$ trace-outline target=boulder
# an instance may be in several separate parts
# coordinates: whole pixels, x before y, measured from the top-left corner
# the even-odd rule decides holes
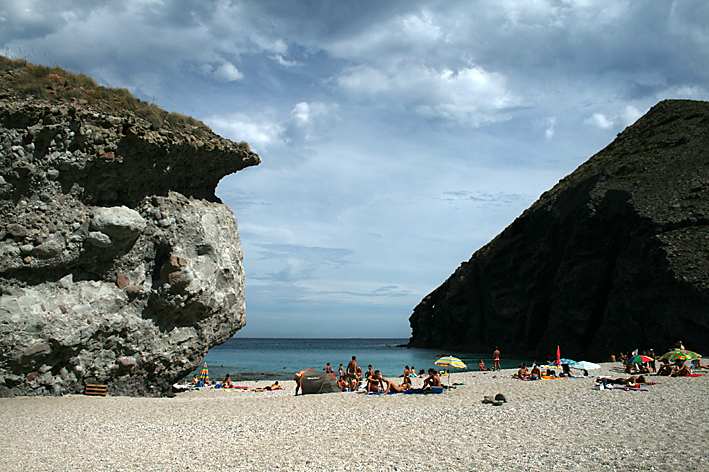
[[[197,125],[161,129],[132,112],[118,109],[107,111],[105,104],[54,101],[18,96],[8,90],[0,104],[0,208],[0,227],[6,235],[0,247],[0,396],[81,393],[86,383],[106,384],[110,395],[162,395],[171,392],[172,384],[198,367],[210,347],[224,343],[245,324],[244,272],[236,217],[213,193],[221,177],[261,162],[256,154]]]

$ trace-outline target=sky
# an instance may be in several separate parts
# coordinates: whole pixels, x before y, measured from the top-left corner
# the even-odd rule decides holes
[[[557,182],[611,142],[617,134],[661,100],[671,98],[709,100],[709,2],[656,0],[438,0],[367,1],[85,0],[0,0],[0,45],[3,55],[89,75],[102,85],[127,88],[139,98],[203,121],[222,137],[247,142],[261,156],[262,164],[222,178],[216,193],[238,218],[246,275],[247,324],[238,337],[410,337],[409,316],[420,301]]]

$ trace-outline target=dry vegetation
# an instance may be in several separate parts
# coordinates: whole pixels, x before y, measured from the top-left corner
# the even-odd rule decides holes
[[[76,74],[57,67],[49,67],[32,64],[23,59],[11,59],[0,55],[0,77],[3,81],[4,88],[21,96],[29,96],[57,102],[67,101],[90,105],[116,112],[127,110],[147,120],[156,128],[167,127],[175,129],[196,128],[202,131],[211,132],[208,126],[196,119],[174,112],[167,112],[154,104],[143,101],[135,97],[126,88],[112,88],[101,86],[92,78],[82,73]],[[239,146],[248,149],[248,143],[242,141]]]

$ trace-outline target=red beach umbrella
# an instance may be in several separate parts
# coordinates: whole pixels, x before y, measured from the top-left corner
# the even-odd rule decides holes
[[[555,365],[560,366],[561,364],[560,348],[558,345],[557,348],[556,360],[554,363]]]

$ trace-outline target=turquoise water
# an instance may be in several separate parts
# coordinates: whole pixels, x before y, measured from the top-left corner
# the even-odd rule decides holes
[[[353,355],[357,356],[358,365],[365,370],[370,363],[375,370],[380,370],[385,377],[394,377],[402,375],[405,366],[414,366],[417,371],[434,367],[435,360],[446,355],[454,355],[465,362],[469,368],[460,371],[477,370],[479,359],[483,358],[487,366],[492,366],[491,352],[487,354],[400,347],[408,342],[407,338],[397,339],[296,339],[272,338],[245,338],[233,337],[225,343],[210,350],[205,357],[209,370],[210,378],[223,379],[226,373],[230,373],[233,380],[261,380],[265,379],[282,380],[292,379],[295,372],[311,367],[323,371],[328,361],[336,373],[341,363],[345,368]],[[530,363],[530,359],[506,358],[503,353],[501,360],[501,368],[516,368],[520,362]],[[190,374],[189,378],[200,371],[198,370]]]

